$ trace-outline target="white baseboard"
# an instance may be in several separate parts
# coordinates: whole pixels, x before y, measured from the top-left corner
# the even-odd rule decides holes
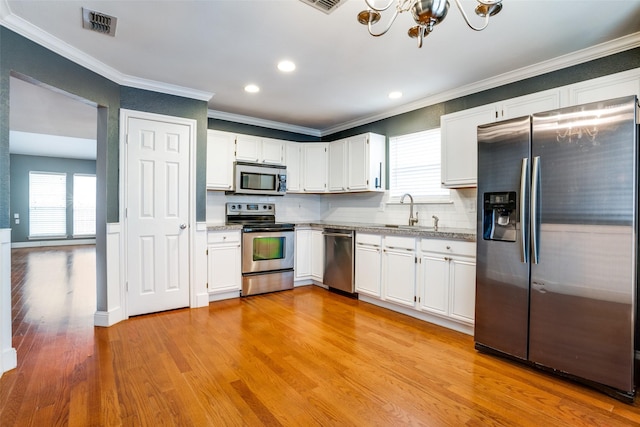
[[[95,244],[97,239],[93,238],[94,239],[85,239],[63,240],[43,240],[24,242],[13,242],[11,245],[12,248],[22,248],[37,247],[60,246],[85,245]]]
[[[17,351],[13,348],[9,348],[2,351],[1,364],[0,376],[5,372],[17,367]]]
[[[0,229],[0,375],[9,370],[14,369],[17,365],[17,356],[15,348],[12,347],[12,319],[11,315],[12,311],[11,296],[11,229]]]
[[[125,319],[122,309],[119,307],[110,312],[102,311],[96,311],[94,314],[94,326],[103,327],[109,327]]]
[[[219,293],[215,294],[211,294],[208,296],[209,302],[218,301],[235,298],[239,298],[240,297],[240,293],[236,290],[237,291],[232,291]]]
[[[359,294],[359,300],[410,316],[415,318],[469,335],[474,335],[474,330],[473,326],[464,324],[451,320],[401,306],[361,294]]]

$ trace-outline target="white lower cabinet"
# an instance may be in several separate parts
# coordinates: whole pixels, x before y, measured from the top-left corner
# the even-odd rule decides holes
[[[420,251],[418,279],[420,289],[419,308],[424,311],[467,323],[473,324],[475,309],[475,243],[469,242],[428,239],[422,239],[420,243]]]
[[[381,266],[382,262],[381,253],[381,246],[382,238],[380,235],[356,233],[355,256],[355,289],[357,293],[364,294],[379,298],[382,296],[381,289]]]
[[[241,235],[240,231],[209,231],[207,237],[208,291],[210,295],[228,294],[229,298],[234,297],[238,297],[241,287],[241,250],[240,243]]]
[[[416,299],[415,284],[415,268],[416,264],[415,239],[410,237],[385,236],[384,241],[382,259],[383,295],[384,299],[395,303],[410,307],[414,307]]]
[[[310,279],[311,275],[311,229],[300,229],[296,228],[295,235],[295,256],[294,260],[295,264],[295,279],[297,280]]]
[[[323,281],[324,271],[324,239],[323,230],[311,229],[311,245],[312,249],[311,260],[311,275],[312,279],[321,282]]]
[[[296,228],[295,235],[295,280],[314,280],[322,283],[324,269],[324,237],[321,230],[308,228]]]

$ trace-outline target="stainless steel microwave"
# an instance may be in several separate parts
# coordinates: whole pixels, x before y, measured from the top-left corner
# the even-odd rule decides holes
[[[232,193],[237,194],[270,195],[284,195],[286,192],[286,187],[287,179],[286,166],[276,165],[266,165],[254,163],[240,162],[234,162],[234,182],[235,186]]]

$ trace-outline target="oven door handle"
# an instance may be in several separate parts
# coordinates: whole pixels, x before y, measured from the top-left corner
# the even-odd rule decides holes
[[[286,232],[293,232],[294,230],[295,229],[285,228],[279,228],[259,227],[250,227],[252,228],[247,228],[242,230],[243,233],[258,233],[258,232],[262,233],[267,232],[271,233]]]

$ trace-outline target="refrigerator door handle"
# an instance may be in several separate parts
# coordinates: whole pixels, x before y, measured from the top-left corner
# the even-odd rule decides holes
[[[531,254],[533,264],[539,264],[539,244],[538,239],[539,219],[537,215],[538,195],[539,190],[540,168],[540,157],[536,155],[533,159],[532,170],[532,181],[530,214],[531,218],[531,243],[532,252]]]
[[[526,215],[526,202],[527,204],[526,196],[527,180],[528,162],[528,158],[523,158],[521,165],[521,174],[520,197],[520,211],[519,213],[520,217],[521,243],[520,247],[521,251],[521,261],[524,263],[528,263],[527,251],[526,242],[526,221],[525,223]]]

